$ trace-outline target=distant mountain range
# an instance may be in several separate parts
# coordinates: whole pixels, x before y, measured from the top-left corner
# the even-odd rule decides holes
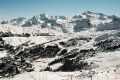
[[[72,30],[72,32],[78,32],[82,29],[84,29],[92,27],[98,27],[97,30],[118,29],[119,29],[120,23],[120,18],[114,15],[110,16],[108,16],[102,13],[96,13],[88,11],[85,12],[81,14],[76,15],[71,18],[69,18],[65,16],[51,16],[46,13],[38,15],[33,16],[31,19],[27,19],[23,17],[21,17],[7,21],[1,21],[1,24],[8,24],[16,26],[25,27],[38,26],[42,28],[48,28],[48,27],[55,30],[59,28],[65,33],[67,32],[71,32],[71,28]]]

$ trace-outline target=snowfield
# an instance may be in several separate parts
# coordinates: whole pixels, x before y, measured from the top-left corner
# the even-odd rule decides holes
[[[66,16],[51,16],[45,13],[46,14],[42,14],[32,17],[31,19],[27,19],[22,17],[18,18],[8,21],[0,21],[1,22],[0,27],[0,79],[3,80],[20,80],[24,79],[29,80],[120,80],[120,61],[119,63],[120,57],[120,22],[120,18],[116,16],[108,16],[104,14],[100,13],[96,13],[88,11],[87,11],[82,14],[76,15],[71,18],[67,18]]]

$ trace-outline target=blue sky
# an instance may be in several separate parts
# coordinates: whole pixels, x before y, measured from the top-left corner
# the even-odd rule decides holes
[[[80,14],[84,12],[89,10],[90,11],[103,13],[109,15],[115,15],[120,16],[120,0],[0,0],[0,19],[8,20],[11,19],[19,17],[23,17],[30,18],[34,16],[34,15],[38,15],[42,13],[47,13],[51,15],[64,15],[70,17],[74,16],[76,14]]]

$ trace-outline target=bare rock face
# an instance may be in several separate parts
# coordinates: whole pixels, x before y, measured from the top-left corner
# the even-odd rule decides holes
[[[84,60],[95,56],[96,54],[96,50],[95,50],[91,48],[92,49],[83,49],[79,51],[78,49],[74,49],[69,52],[65,51],[67,50],[65,49],[61,51],[63,53],[61,54],[62,53],[58,54],[63,57],[56,59],[48,64],[50,66],[58,63],[62,63],[63,65],[58,68],[52,71],[72,71],[85,69],[87,67],[88,69],[90,65],[88,65],[90,64],[85,61],[82,60]],[[50,69],[52,68],[48,67],[44,70],[50,70],[48,69],[52,70]]]
[[[28,46],[27,43],[25,43],[16,47],[14,46],[12,46],[8,44],[3,43],[3,45],[1,45],[1,49],[3,49],[3,51],[6,50],[8,51],[8,54],[9,52],[8,56],[4,57],[0,58],[0,76],[4,77],[8,77],[13,76],[17,74],[25,72],[29,72],[34,71],[34,68],[32,64],[31,63],[32,61],[36,61],[35,60],[40,58],[41,57],[46,58],[50,58],[55,57],[60,50],[59,46],[57,45],[52,45],[54,46],[49,45],[45,47],[42,45],[36,45],[31,47],[25,48],[22,47],[24,46]],[[12,57],[9,56],[9,54],[13,54],[15,55]],[[3,38],[0,39],[2,43],[3,42],[5,41],[1,39]]]
[[[31,63],[29,63],[23,60],[23,59],[22,57],[20,61],[19,59],[19,61],[10,57],[4,57],[0,59],[1,63],[0,61],[0,76],[4,77],[8,77],[13,76],[15,75],[26,71],[29,72],[33,71],[34,69]]]
[[[94,45],[99,47],[97,48],[102,51],[111,51],[112,50],[113,51],[120,48],[120,39],[119,38],[113,39],[115,38],[110,38],[106,39],[102,41],[99,41]]]

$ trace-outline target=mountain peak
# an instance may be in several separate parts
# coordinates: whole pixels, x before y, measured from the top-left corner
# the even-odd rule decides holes
[[[4,20],[0,19],[0,23]]]
[[[42,13],[44,14],[40,14],[40,19],[43,20],[50,17],[49,16],[47,13]]]
[[[38,15],[33,16],[30,20],[36,20],[40,19],[40,16]]]
[[[93,14],[95,13],[90,11],[86,11],[82,14]]]
[[[28,20],[27,19],[23,17],[18,17],[20,18],[16,18],[9,21],[15,21],[19,22],[20,20],[20,22],[24,20]]]
[[[101,13],[94,12],[90,11],[85,11],[85,12],[81,14],[83,15],[96,15],[103,16],[107,16],[105,14]]]

